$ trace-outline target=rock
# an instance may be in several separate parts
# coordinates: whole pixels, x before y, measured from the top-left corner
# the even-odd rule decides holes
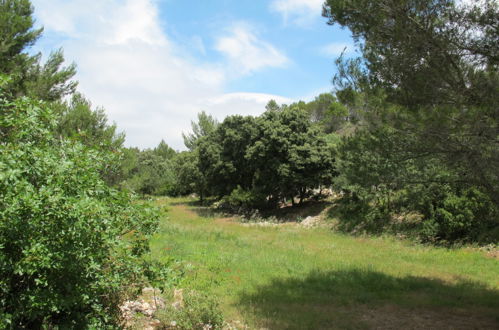
[[[320,218],[318,217],[307,216],[301,223],[301,226],[309,228],[316,226],[318,226],[320,222]]]
[[[184,307],[183,294],[183,289],[174,289],[174,301],[172,304],[173,307],[178,310]]]
[[[161,325],[160,321],[153,318],[154,313],[160,308],[165,307],[165,301],[159,296],[160,290],[153,288],[144,288],[141,295],[138,300],[132,301],[133,300],[126,301],[119,307],[124,320],[125,320],[125,328],[132,328],[137,325],[134,323],[139,319],[145,318],[141,326],[144,329],[154,329]]]

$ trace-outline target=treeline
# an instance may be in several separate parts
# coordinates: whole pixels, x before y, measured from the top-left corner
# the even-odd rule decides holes
[[[28,0],[0,0],[0,329],[68,329],[79,328],[104,329],[121,327],[121,317],[118,306],[156,276],[161,266],[152,264],[143,257],[148,250],[148,239],[156,230],[158,223],[158,213],[146,203],[135,199],[128,193],[110,187],[122,181],[122,162],[119,156],[123,151],[124,136],[116,132],[116,127],[108,123],[103,109],[96,109],[76,90],[77,82],[72,78],[76,72],[75,65],[63,66],[64,60],[61,50],[53,52],[45,63],[41,63],[41,54],[30,55],[28,50],[41,35],[43,29],[34,29],[33,10]]]
[[[275,207],[285,201],[300,201],[324,187],[330,187],[343,195],[338,212],[343,220],[340,227],[346,230],[367,232],[402,231],[425,241],[444,243],[477,241],[497,243],[499,238],[499,142],[498,138],[499,90],[497,28],[498,6],[495,1],[485,1],[472,5],[457,4],[449,0],[430,1],[368,0],[339,2],[331,0],[325,3],[323,14],[331,24],[339,24],[350,29],[361,51],[361,57],[350,59],[338,59],[338,74],[334,77],[335,93],[320,95],[310,103],[300,102],[286,106],[270,102],[264,114],[258,117],[229,116],[220,124],[205,114],[201,114],[186,142],[189,151],[172,158],[169,177],[174,179],[172,194],[197,193],[200,197],[213,196],[227,205],[262,208]]]

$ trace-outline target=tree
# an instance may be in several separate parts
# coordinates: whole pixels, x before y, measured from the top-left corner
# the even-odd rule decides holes
[[[200,138],[208,135],[216,129],[218,122],[215,118],[209,115],[203,111],[198,114],[198,122],[191,121],[192,133],[182,134],[184,141],[185,146],[190,150],[194,150],[195,149]]]
[[[254,142],[247,150],[246,157],[255,169],[255,173],[252,182],[254,190],[276,202],[283,198],[290,198],[294,204],[294,197],[298,195],[302,202],[309,190],[318,187],[322,184],[326,185],[331,183],[334,170],[332,151],[318,130],[312,126],[307,114],[302,108],[290,106],[279,112],[267,112],[257,119],[258,130]]]
[[[137,193],[149,195],[169,195],[176,194],[177,188],[176,183],[177,179],[175,169],[177,153],[162,140],[155,149],[140,150],[137,148],[128,148],[124,149],[120,161],[121,186]]]
[[[8,85],[3,85],[4,90],[9,89],[13,96],[27,95],[47,101],[55,101],[75,91],[77,83],[70,80],[76,72],[74,64],[67,67],[61,67],[64,60],[61,50],[52,53],[45,64],[41,65],[41,54],[29,55],[27,51],[41,35],[44,29],[34,29],[33,9],[29,0],[0,0],[0,73],[11,77]]]
[[[33,45],[42,33],[43,29],[33,29],[34,21],[32,16],[33,9],[29,0],[0,0],[0,7],[0,73],[12,75],[16,80],[20,78],[19,76],[23,74],[22,70],[30,66],[35,60],[31,57],[22,51]]]
[[[62,67],[64,60],[62,49],[52,52],[44,65],[40,63],[41,59],[41,54],[37,54],[34,58],[35,62],[29,68],[25,82],[26,94],[33,98],[51,102],[60,100],[65,96],[73,94],[76,90],[78,83],[70,80],[76,73],[76,65],[72,64],[67,67]]]
[[[117,128],[115,124],[109,124],[104,108],[99,108],[93,109],[91,102],[80,93],[76,93],[67,101],[53,105],[58,111],[60,115],[58,124],[55,133],[62,138],[67,138],[79,141],[89,147],[102,150],[112,151],[116,151],[122,147],[125,139],[125,134],[117,132]]]
[[[457,5],[452,0],[382,0],[378,1],[362,0],[327,0],[322,14],[329,19],[329,24],[338,24],[349,28],[362,51],[362,59],[347,61],[336,80],[338,88],[361,91],[367,95],[385,95],[381,103],[389,104],[398,111],[377,113],[379,117],[401,132],[407,132],[413,137],[406,146],[414,158],[427,156],[437,158],[458,174],[461,181],[485,191],[494,202],[499,203],[499,158],[497,133],[499,113],[499,81],[497,31],[498,3],[492,0],[486,0],[471,6]]]
[[[281,108],[277,103],[275,100],[270,100],[265,107],[266,111],[280,111],[281,109]]]
[[[199,144],[199,163],[201,173],[207,177],[207,184],[210,188],[210,192],[220,197],[229,194],[239,185],[246,189],[251,188],[253,175],[253,166],[245,157],[247,148],[252,144],[256,130],[255,119],[250,116],[233,115],[228,117],[219,125],[213,133],[202,139]]]
[[[195,151],[185,151],[177,154],[177,155],[173,160],[173,172],[175,175],[175,184],[172,193],[175,195],[187,195],[193,193],[198,193],[202,202],[205,195],[206,187],[206,180],[199,170],[197,150]]]
[[[343,104],[339,103],[334,95],[330,93],[324,93],[319,95],[312,101],[306,104],[305,109],[310,115],[311,122],[318,123],[325,133],[330,133],[338,130],[344,126],[349,120],[349,113],[347,109]]]

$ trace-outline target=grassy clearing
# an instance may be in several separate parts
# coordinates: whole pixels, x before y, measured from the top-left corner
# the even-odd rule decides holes
[[[153,258],[162,259],[176,258],[187,261],[184,266],[185,275],[180,286],[201,291],[219,298],[227,320],[241,320],[253,327],[264,327],[272,329],[310,329],[333,328],[361,329],[366,328],[435,328],[444,329],[499,328],[499,261],[469,249],[452,250],[416,245],[388,238],[360,238],[332,232],[326,229],[305,229],[292,223],[271,227],[245,226],[230,219],[212,216],[207,210],[197,206],[189,199],[165,199],[158,200],[159,204],[168,206],[169,211],[162,224],[161,231],[152,241]]]

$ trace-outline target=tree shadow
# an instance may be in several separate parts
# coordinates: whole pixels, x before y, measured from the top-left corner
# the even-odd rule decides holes
[[[461,280],[454,284],[449,284],[439,280],[415,276],[397,277],[374,271],[354,269],[349,271],[312,272],[304,277],[286,278],[276,278],[269,283],[258,287],[255,291],[242,293],[239,298],[239,308],[248,320],[254,320],[257,326],[272,329],[428,329],[499,329],[499,291],[491,289],[481,283]]]
[[[299,222],[309,216],[315,217],[319,215],[326,209],[332,205],[332,203],[327,201],[306,201],[301,204],[293,206],[287,206],[276,209],[264,210],[261,212],[262,218],[275,218],[280,222]]]
[[[204,218],[219,218],[228,217],[227,215],[220,212],[207,206],[205,206],[198,204],[199,205],[189,207],[189,210],[193,212],[198,216]]]

